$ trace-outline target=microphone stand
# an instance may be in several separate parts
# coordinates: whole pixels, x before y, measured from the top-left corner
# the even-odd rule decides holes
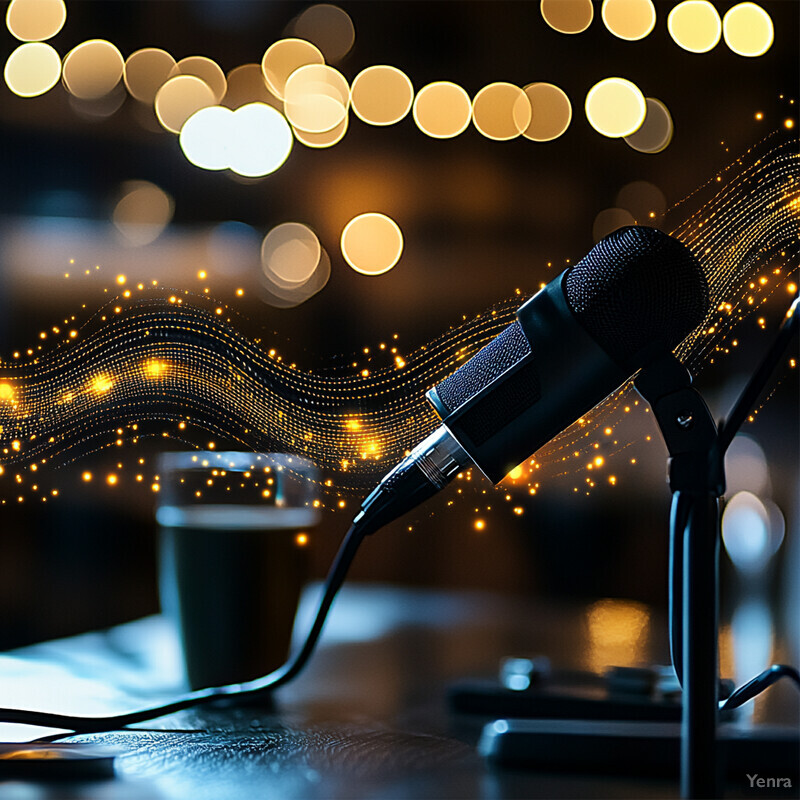
[[[719,710],[718,641],[719,550],[720,530],[719,499],[725,492],[724,455],[786,349],[797,327],[797,297],[785,317],[776,339],[731,410],[728,420],[716,425],[702,397],[692,386],[691,373],[669,352],[642,369],[634,381],[635,389],[650,404],[668,450],[668,482],[673,495],[670,525],[670,630],[672,661],[683,688],[680,760],[681,795],[685,798],[719,798],[720,770],[717,755],[716,729]]]

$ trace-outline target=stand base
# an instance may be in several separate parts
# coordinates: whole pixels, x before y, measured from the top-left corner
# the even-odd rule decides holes
[[[549,719],[501,719],[484,726],[479,745],[479,753],[497,765],[546,771],[588,772],[677,778],[679,773],[681,729],[680,723]],[[795,727],[763,726],[744,728],[731,723],[718,726],[718,755],[724,764],[727,778],[746,788],[751,784],[748,776],[774,779],[771,788],[787,788],[796,794],[800,772],[800,737]]]

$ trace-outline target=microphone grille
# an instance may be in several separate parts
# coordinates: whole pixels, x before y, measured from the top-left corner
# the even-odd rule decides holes
[[[586,330],[618,364],[638,369],[659,351],[674,349],[704,318],[709,306],[708,285],[701,266],[689,249],[679,241],[656,229],[642,226],[629,226],[617,230],[600,241],[582,260],[569,270],[565,278],[564,290],[568,305]]]
[[[531,347],[518,321],[510,325],[468,361],[469,368],[460,368],[436,387],[439,399],[447,410],[454,410],[493,381],[506,370],[530,353]]]

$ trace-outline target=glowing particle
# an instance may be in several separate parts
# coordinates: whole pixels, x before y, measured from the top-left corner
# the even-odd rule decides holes
[[[511,470],[506,476],[512,480],[516,480],[523,476],[523,469],[521,465],[518,465]]]
[[[160,485],[157,483],[153,483],[151,486],[151,491],[154,492],[159,492],[160,490]]]
[[[90,482],[92,479],[92,473],[88,471],[84,471],[82,475],[82,480],[85,482]]]
[[[114,383],[112,379],[106,375],[97,375],[91,385],[93,391],[98,394],[102,394],[108,392],[113,387]]]
[[[600,467],[604,464],[604,458],[601,456],[597,456],[594,460],[594,465],[599,468]]]
[[[120,285],[124,285],[126,282],[126,276],[121,274],[116,277],[116,283]]]
[[[148,378],[155,379],[163,377],[168,367],[166,363],[155,359],[150,359],[144,363],[143,368],[144,373]]]
[[[787,129],[793,129],[795,125],[795,121],[791,118],[787,118],[784,122],[784,127]]]
[[[4,382],[0,384],[0,402],[13,403],[15,394],[13,386],[9,383]]]
[[[485,529],[486,525],[485,521],[482,519],[477,519],[474,523],[474,529],[478,531],[481,531]]]
[[[306,533],[298,533],[295,537],[295,542],[298,546],[302,547],[308,545],[309,538]]]
[[[112,486],[117,484],[118,480],[118,476],[112,473],[107,476],[106,480],[107,484]]]

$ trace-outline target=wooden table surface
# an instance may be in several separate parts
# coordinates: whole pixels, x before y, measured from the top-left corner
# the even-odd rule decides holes
[[[491,676],[504,655],[547,654],[557,666],[597,670],[604,664],[663,662],[667,658],[664,625],[639,604],[612,603],[558,609],[481,593],[452,593],[359,585],[345,586],[334,608],[320,647],[304,673],[276,694],[276,707],[209,705],[159,719],[133,730],[76,737],[67,741],[92,741],[118,748],[114,780],[64,783],[3,781],[0,772],[0,800],[27,800],[45,798],[226,800],[230,798],[279,798],[286,800],[457,798],[664,798],[677,796],[676,781],[503,769],[487,764],[474,747],[485,719],[451,713],[445,701],[448,684],[469,676]],[[128,710],[167,696],[180,682],[179,654],[172,630],[161,617],[152,617],[109,630],[39,645],[0,656],[0,705],[89,714]],[[790,720],[798,717],[793,688],[774,687],[774,702]],[[0,725],[1,741],[24,741],[49,732],[23,726]],[[741,785],[730,785],[727,796],[771,797],[764,789],[749,791],[743,775]],[[314,596],[308,590],[297,627]]]

